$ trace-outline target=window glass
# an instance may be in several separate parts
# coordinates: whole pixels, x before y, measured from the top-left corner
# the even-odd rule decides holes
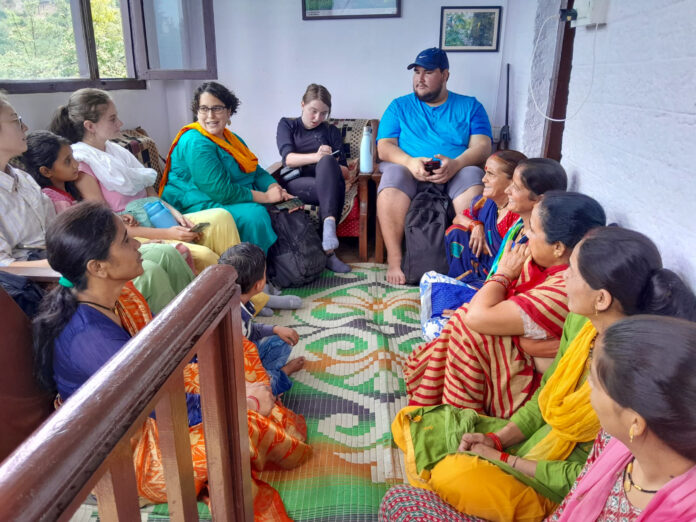
[[[156,70],[165,69],[206,69],[206,59],[202,0],[143,0],[143,11],[147,44],[148,65],[150,69]]]
[[[78,16],[74,18],[69,0],[0,0],[0,77],[14,80],[55,78],[59,79],[68,78],[86,77],[90,74],[86,67],[80,67],[73,24],[80,21]]]
[[[119,0],[91,0],[90,4],[93,23],[97,60],[100,78],[124,78],[128,76],[127,72],[126,59],[121,8]]]

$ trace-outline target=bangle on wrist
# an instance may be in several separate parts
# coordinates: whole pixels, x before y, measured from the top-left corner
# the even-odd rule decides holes
[[[516,464],[518,460],[519,457],[515,456],[514,455],[514,459],[511,464],[510,463],[511,468],[516,469]]]
[[[510,454],[509,454],[505,452],[501,452],[500,459],[501,462],[508,463],[509,457],[510,459]]]
[[[257,413],[260,409],[260,404],[259,399],[252,395],[250,395],[246,398],[251,400],[255,403],[256,407],[255,411],[257,411]]]
[[[483,222],[477,220],[473,220],[470,224],[468,228],[469,231],[473,231],[474,228],[479,225],[484,226]]]
[[[491,277],[497,277],[505,279],[507,281],[508,285],[512,284],[512,279],[506,275],[502,273],[496,273]]]
[[[484,284],[484,286],[490,283],[497,283],[501,285],[506,292],[508,289],[508,285],[503,281],[502,280],[491,277]]]
[[[489,432],[485,434],[485,436],[491,439],[494,443],[496,449],[502,453],[503,449],[502,443],[500,439],[496,434],[492,432]]]
[[[483,286],[485,286],[489,283],[497,283],[501,286],[502,286],[504,290],[507,290],[506,286],[505,288],[505,283],[501,282],[503,281],[499,281],[496,279],[490,279],[484,283],[483,282]]]

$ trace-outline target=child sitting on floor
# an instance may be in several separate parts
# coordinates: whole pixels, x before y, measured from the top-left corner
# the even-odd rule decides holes
[[[237,272],[237,282],[240,286],[241,292],[241,310],[244,336],[257,345],[261,361],[271,380],[272,393],[277,396],[289,390],[292,385],[289,375],[301,369],[305,361],[305,357],[299,357],[288,362],[292,348],[299,340],[298,334],[293,328],[255,323],[252,319],[256,312],[250,298],[262,292],[266,283],[266,262],[262,248],[247,242],[243,242],[229,248],[220,256],[219,263],[233,266]]]

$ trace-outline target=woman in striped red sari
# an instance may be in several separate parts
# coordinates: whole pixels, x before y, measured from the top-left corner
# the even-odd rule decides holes
[[[429,406],[444,403],[507,419],[532,395],[539,383],[538,374],[535,370],[535,355],[549,356],[549,354],[521,348],[520,339],[559,340],[568,310],[563,276],[572,249],[590,228],[605,225],[605,214],[598,202],[582,194],[551,191],[534,207],[527,232],[528,243],[507,247],[494,273],[469,303],[459,308],[437,339],[419,347],[408,357],[404,370],[411,405]]]

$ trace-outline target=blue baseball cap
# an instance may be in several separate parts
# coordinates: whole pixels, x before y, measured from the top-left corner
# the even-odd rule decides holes
[[[442,49],[435,47],[422,50],[413,62],[406,68],[409,70],[417,66],[420,66],[427,70],[442,69],[449,69],[449,62],[446,54]]]

